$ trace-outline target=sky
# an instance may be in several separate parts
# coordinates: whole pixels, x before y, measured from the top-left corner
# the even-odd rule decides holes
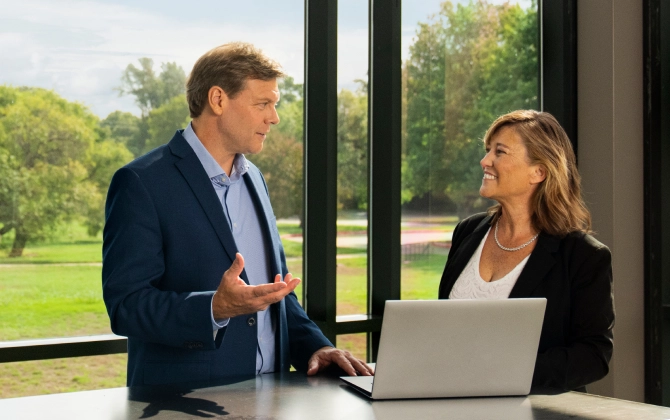
[[[117,90],[123,70],[141,57],[152,57],[157,72],[161,63],[176,62],[188,73],[196,59],[211,48],[230,41],[244,41],[253,43],[281,64],[287,74],[302,82],[304,74],[304,0],[209,0],[185,2],[170,0],[23,0],[17,1],[3,0],[0,18],[0,84],[40,87],[53,90],[68,100],[82,102],[102,119],[115,109],[140,114],[132,96],[119,96]],[[338,84],[339,88],[356,89],[355,79],[366,79],[368,64],[368,8],[366,0],[338,0]],[[402,12],[402,57],[406,57],[419,21],[427,21],[429,16],[439,10],[440,0],[404,0]]]

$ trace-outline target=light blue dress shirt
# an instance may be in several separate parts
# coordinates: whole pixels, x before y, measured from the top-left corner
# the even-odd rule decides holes
[[[248,170],[248,163],[243,154],[237,154],[229,177],[200,141],[189,123],[184,131],[183,136],[195,152],[212,183],[214,189],[222,205],[223,213],[232,233],[238,249],[245,261],[245,270],[250,284],[255,285],[264,284],[272,281],[277,273],[271,273],[270,263],[258,213],[254,205],[249,191],[242,177]],[[273,372],[275,367],[275,336],[276,326],[269,308],[257,313],[258,342],[256,364],[257,374]],[[214,320],[212,314],[212,322],[214,331],[226,326],[229,320]]]

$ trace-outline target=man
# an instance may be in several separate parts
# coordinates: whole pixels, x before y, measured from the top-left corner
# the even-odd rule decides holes
[[[301,308],[293,291],[300,281],[288,272],[266,185],[261,173],[244,155],[260,152],[271,126],[280,123],[275,107],[280,98],[276,80],[284,75],[278,66],[249,44],[233,43],[214,48],[197,61],[187,81],[187,98],[192,121],[185,130],[179,130],[169,142],[128,164],[114,175],[107,198],[103,248],[103,294],[114,333],[128,337],[128,386],[196,381],[288,370],[291,365],[312,375],[335,362],[349,375],[371,375],[373,370],[347,352],[335,349]]]

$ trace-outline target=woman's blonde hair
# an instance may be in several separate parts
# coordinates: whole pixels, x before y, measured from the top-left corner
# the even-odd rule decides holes
[[[536,230],[561,237],[575,231],[591,233],[591,216],[581,196],[580,176],[577,170],[575,154],[568,136],[555,118],[549,113],[530,110],[517,110],[497,118],[484,135],[484,144],[488,146],[493,136],[503,127],[510,127],[520,136],[527,150],[530,165],[540,165],[546,170],[546,179],[540,183],[533,196],[531,206],[532,212],[531,219]],[[489,214],[494,216],[492,223],[496,222],[501,215],[502,209],[499,203],[489,209]]]

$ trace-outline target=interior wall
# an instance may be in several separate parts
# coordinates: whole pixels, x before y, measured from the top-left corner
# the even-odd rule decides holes
[[[616,319],[614,331],[614,354],[608,377],[586,388],[588,392],[636,401],[644,402],[644,277],[643,254],[643,34],[643,15],[642,2],[635,0],[590,0],[578,3],[577,17],[578,23],[578,156],[585,199],[591,211],[596,238],[610,247],[612,252]]]

